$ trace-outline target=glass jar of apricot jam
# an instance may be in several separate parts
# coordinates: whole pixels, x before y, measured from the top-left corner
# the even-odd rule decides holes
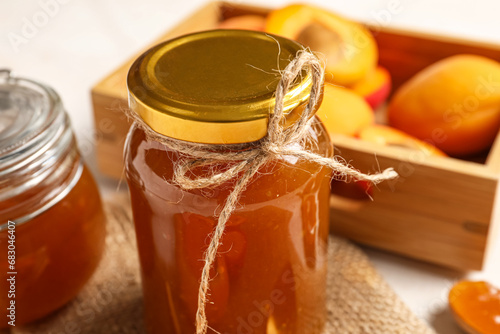
[[[53,89],[35,81],[11,76],[9,71],[3,70],[0,74],[0,317],[0,328],[25,324],[49,314],[74,298],[92,274],[100,260],[104,245],[105,231],[105,220],[98,190],[92,176],[81,159],[69,121],[59,97]]]
[[[326,319],[325,293],[326,283],[326,256],[329,222],[329,178],[331,170],[301,159],[285,156],[264,164],[245,189],[226,227],[212,271],[206,308],[208,333],[303,334],[321,333]],[[248,31],[218,30],[188,35],[162,43],[146,52],[135,61],[127,75],[131,112],[135,113],[155,132],[176,140],[213,146],[215,150],[232,151],[245,150],[266,135],[268,117],[274,106],[274,93],[280,78],[280,72],[303,47],[298,43],[279,37]],[[195,330],[198,292],[205,253],[217,222],[217,215],[237,181],[231,180],[207,189],[185,190],[172,181],[174,166],[188,156],[148,137],[142,127],[133,125],[129,133],[125,150],[126,174],[130,191],[141,265],[147,330],[151,333],[193,334]],[[305,71],[285,95],[284,109],[291,124],[307,104],[312,83],[311,75]],[[323,125],[318,121],[309,128],[311,139],[297,146],[325,156],[332,156],[333,148]],[[204,166],[191,170],[192,176],[205,176],[210,172]],[[225,169],[230,165],[222,163],[216,168]]]

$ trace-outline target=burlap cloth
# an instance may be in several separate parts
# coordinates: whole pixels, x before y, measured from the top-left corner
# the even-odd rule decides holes
[[[134,229],[127,198],[118,196],[106,203],[108,222],[107,248],[100,266],[91,280],[75,300],[65,307],[51,316],[36,324],[23,328],[16,327],[9,333],[20,334],[42,333],[53,334],[112,334],[145,333],[142,320],[142,298]],[[329,247],[328,300],[328,310],[329,316],[326,333],[344,334],[389,334],[393,333],[436,334],[413,314],[376,271],[362,251],[348,241],[332,236]]]

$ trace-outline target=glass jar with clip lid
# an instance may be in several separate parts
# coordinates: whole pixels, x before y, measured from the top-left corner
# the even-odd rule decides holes
[[[39,82],[14,76],[7,70],[0,70],[0,290],[2,294],[0,301],[0,328],[14,324],[20,325],[40,318],[59,308],[76,296],[97,267],[104,247],[105,231],[105,219],[98,189],[92,176],[82,161],[69,120],[58,94],[51,88]]]

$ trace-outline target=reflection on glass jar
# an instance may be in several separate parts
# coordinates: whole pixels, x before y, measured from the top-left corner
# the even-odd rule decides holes
[[[210,333],[301,334],[320,334],[325,324],[326,254],[329,220],[329,169],[295,157],[283,157],[263,165],[244,191],[228,223],[211,273],[210,290],[206,310]],[[214,145],[214,150],[221,150],[216,144],[227,143],[223,151],[244,150],[266,133],[268,113],[273,104],[273,93],[279,80],[274,68],[284,68],[301,47],[295,42],[258,33],[226,30],[206,32],[187,36],[164,43],[148,51],[133,64],[128,77],[131,107],[148,125],[163,135],[181,140]],[[131,196],[141,264],[147,329],[150,334],[169,333],[182,334],[195,332],[195,317],[204,255],[217,222],[217,215],[235,184],[235,179],[207,189],[184,190],[172,182],[174,166],[188,157],[156,141],[149,139],[141,128],[134,126],[129,133],[125,154],[126,172]],[[305,73],[286,96],[285,106],[292,122],[294,114],[302,110],[309,97],[310,77]],[[319,121],[309,128],[310,140],[296,145],[325,156],[331,156],[333,149],[325,130]],[[198,167],[191,171],[192,177],[209,175],[210,168]],[[229,161],[216,167],[223,170],[232,166]]]
[[[105,231],[105,220],[98,190],[93,177],[82,162],[69,121],[58,95],[51,88],[33,81],[10,76],[9,71],[0,71],[0,290],[2,294],[0,301],[0,328],[9,326],[8,322],[14,319],[16,326],[38,319],[55,310],[74,298],[92,274],[100,260],[104,245]],[[14,312],[16,317],[7,317]],[[11,311],[14,302],[15,312]]]

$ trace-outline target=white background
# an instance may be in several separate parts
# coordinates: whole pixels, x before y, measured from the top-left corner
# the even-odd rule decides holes
[[[92,169],[97,173],[92,149],[93,135],[93,123],[90,96],[91,87],[110,72],[162,33],[182,20],[198,7],[204,4],[205,0],[36,0],[0,0],[0,67],[10,68],[18,75],[42,81],[52,86],[59,92],[70,115],[85,156]],[[500,44],[500,1],[496,0],[317,0],[312,2],[363,22],[413,29],[426,32],[492,42]],[[464,277],[462,274],[386,253],[367,249],[368,254],[380,272],[414,312],[423,318],[441,334],[461,333],[454,324],[447,310],[446,296],[450,286],[457,280]],[[497,246],[484,271],[467,274],[477,279],[484,278],[500,286],[500,241]],[[27,21],[38,24],[20,44],[12,43],[13,33],[23,37],[23,28]],[[278,0],[253,0],[252,3],[269,7],[276,7],[290,2]],[[41,13],[44,9],[51,14],[46,21]],[[388,15],[388,8],[398,7],[397,11]]]

